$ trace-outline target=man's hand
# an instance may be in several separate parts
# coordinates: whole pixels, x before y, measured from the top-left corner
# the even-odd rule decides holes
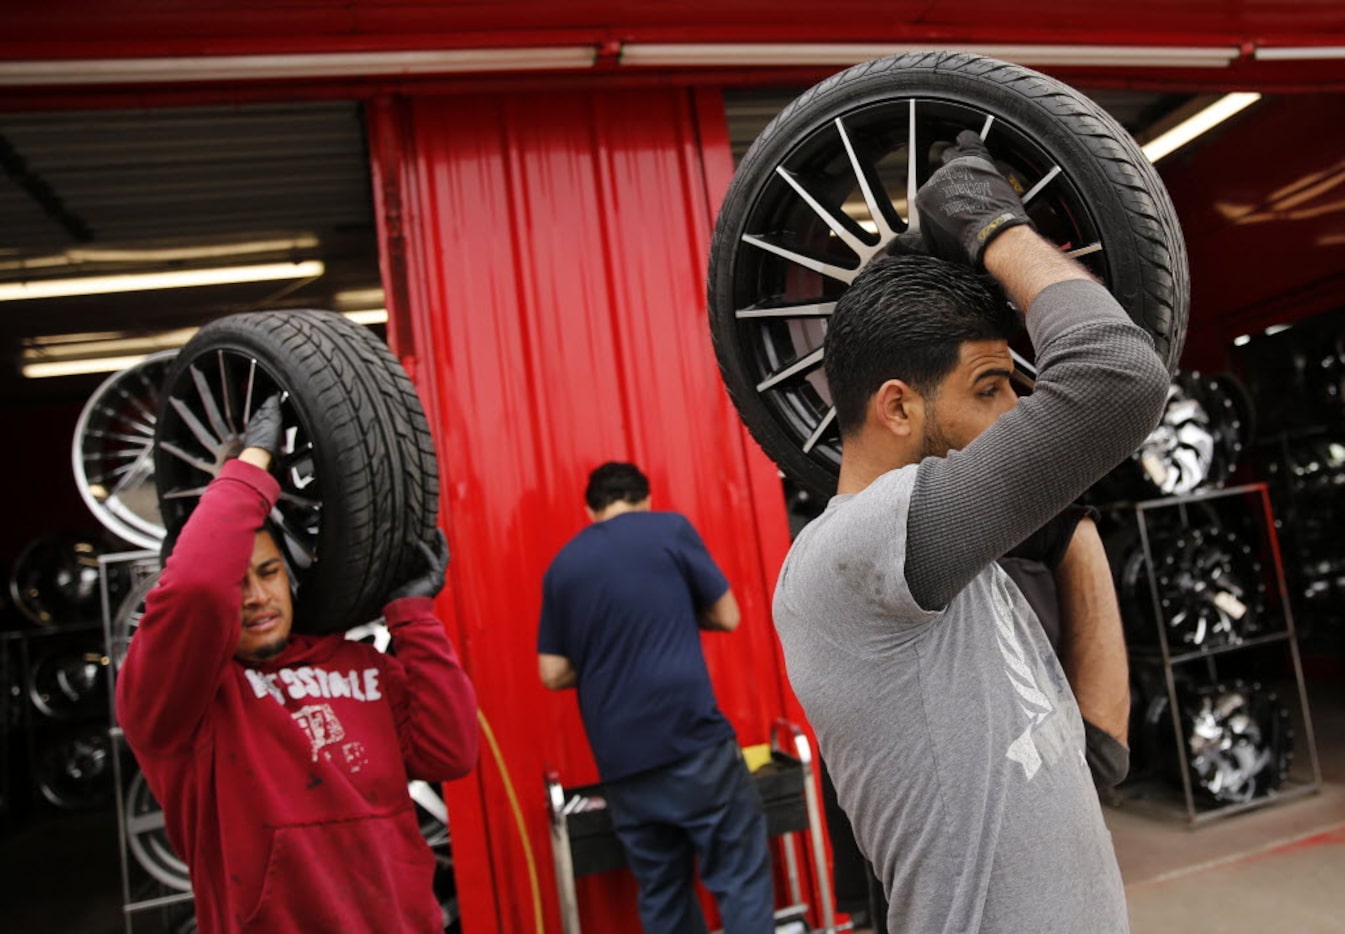
[[[445,533],[441,530],[436,530],[434,548],[422,542],[415,543],[424,560],[427,571],[423,575],[416,577],[390,592],[385,602],[390,603],[396,600],[408,597],[434,597],[441,591],[445,583],[446,570],[449,562],[449,551]]]
[[[916,198],[920,230],[938,256],[951,261],[967,263],[978,269],[982,267],[984,250],[1000,234],[1016,226],[1032,224],[1016,190],[998,171],[987,148],[974,131],[964,129],[957,137],[957,143],[942,152],[943,166],[918,190]]]
[[[284,429],[280,408],[281,394],[273,394],[265,400],[252,414],[246,426],[241,440],[242,448],[239,454],[239,460],[249,463],[263,470],[269,470],[273,457],[279,449]]]
[[[281,398],[280,394],[273,394],[264,401],[251,416],[245,428],[242,439],[243,450],[253,449],[265,453],[265,457],[251,455],[240,458],[265,469],[269,468],[270,460],[279,450],[284,429],[283,421],[280,408]]]

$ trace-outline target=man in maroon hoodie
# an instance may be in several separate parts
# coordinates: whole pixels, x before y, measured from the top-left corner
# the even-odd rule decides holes
[[[475,692],[433,611],[433,598],[442,587],[449,554],[441,532],[437,550],[422,545],[429,572],[390,593],[384,612],[395,652],[388,655],[339,635],[291,634],[292,610],[288,573],[274,539],[263,525],[280,492],[268,469],[282,432],[279,397],[272,397],[254,414],[243,439],[244,450],[213,479],[185,525],[152,593],[117,681],[117,712],[124,734],[164,812],[169,840],[190,866],[199,931],[335,932],[442,931],[442,914],[432,889],[434,858],[421,834],[406,784],[412,778],[441,783],[471,771],[479,754]]]

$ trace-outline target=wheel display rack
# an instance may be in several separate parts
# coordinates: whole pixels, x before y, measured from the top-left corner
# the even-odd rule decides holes
[[[829,867],[822,835],[823,818],[815,781],[814,762],[811,745],[799,727],[781,719],[775,723],[771,741],[771,760],[751,774],[765,809],[768,837],[780,839],[789,904],[775,912],[775,931],[828,934],[837,931]],[[576,879],[583,876],[625,868],[625,855],[612,827],[601,784],[564,787],[556,770],[547,770],[545,781],[553,858],[563,934],[581,934]],[[807,834],[812,873],[818,887],[818,928],[808,925],[813,913],[803,900],[797,839],[799,832]]]
[[[1139,502],[1129,506],[1137,525],[1156,631],[1153,644],[1129,645],[1132,668],[1157,668],[1166,692],[1166,712],[1171,721],[1175,758],[1181,778],[1185,818],[1190,826],[1320,791],[1321,775],[1293,616],[1288,597],[1274,520],[1266,484],[1256,483]],[[1296,762],[1307,762],[1306,772],[1299,766],[1274,787],[1247,800],[1219,803],[1202,800],[1193,779],[1192,756],[1182,718],[1182,685],[1191,669],[1202,669],[1210,687],[1221,686],[1220,665],[1227,667],[1242,653],[1265,651],[1276,646],[1287,652],[1298,709],[1293,721],[1298,741]],[[1226,640],[1210,640],[1195,647],[1172,644],[1159,576],[1155,528],[1171,529],[1174,518],[1181,530],[1192,531],[1211,510],[1245,518],[1267,589],[1262,618],[1250,634]],[[1141,780],[1124,783],[1114,794],[1114,804],[1151,803],[1165,796],[1153,793],[1152,783]]]
[[[158,924],[174,925],[174,915],[192,916],[189,907],[193,900],[185,867],[170,850],[164,832],[163,814],[143,787],[131,753],[118,724],[115,707],[115,687],[118,668],[123,658],[125,635],[117,631],[124,605],[109,589],[110,568],[129,569],[132,582],[131,593],[141,592],[143,583],[156,577],[159,569],[158,551],[141,550],[100,556],[104,643],[111,662],[107,681],[109,696],[109,732],[113,764],[121,880],[122,910],[126,933],[134,932],[134,917],[158,910]]]
[[[0,633],[0,724],[0,819],[18,821],[35,809],[88,810],[103,806],[111,786],[106,739],[104,696],[100,682],[106,672],[107,660],[103,652],[97,624],[77,624]]]

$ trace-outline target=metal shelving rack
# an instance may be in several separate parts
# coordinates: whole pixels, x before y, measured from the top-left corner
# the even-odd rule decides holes
[[[1187,823],[1193,827],[1220,818],[1320,791],[1321,773],[1297,639],[1268,490],[1263,482],[1144,501],[1133,504],[1141,542],[1158,633],[1157,651],[1130,649],[1132,659],[1160,662],[1168,697],[1168,707],[1182,780]],[[1184,737],[1175,669],[1179,666],[1203,661],[1211,683],[1218,683],[1217,660],[1239,652],[1283,644],[1289,653],[1299,705],[1299,723],[1307,753],[1310,775],[1305,779],[1287,778],[1284,785],[1264,795],[1245,801],[1202,807],[1196,799]],[[1269,583],[1274,585],[1274,595],[1268,594],[1267,606],[1278,603],[1280,628],[1230,644],[1175,651],[1168,640],[1150,536],[1150,513],[1165,509],[1177,509],[1182,526],[1190,528],[1189,509],[1197,504],[1226,503],[1235,496],[1254,504],[1252,519],[1260,540],[1255,543],[1264,557],[1263,569],[1270,568]]]
[[[127,814],[129,768],[124,762],[131,754],[117,720],[115,704],[115,691],[118,662],[118,641],[115,627],[120,606],[114,606],[108,583],[110,576],[107,569],[114,565],[129,565],[133,585],[129,592],[135,592],[137,584],[159,572],[159,557],[157,552],[145,550],[107,554],[99,557],[104,641],[110,661],[108,683],[110,713],[109,732],[116,792],[115,808],[117,816],[121,876],[123,920],[128,934],[134,930],[133,917],[151,911],[191,904],[193,897],[189,891],[173,891],[161,882],[151,883],[162,894],[144,895],[145,886],[132,886],[132,871],[138,868],[130,852],[131,816]]]

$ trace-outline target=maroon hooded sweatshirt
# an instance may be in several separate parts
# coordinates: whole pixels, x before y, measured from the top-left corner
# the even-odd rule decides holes
[[[117,680],[117,717],[153,793],[164,809],[168,839],[190,867],[199,930],[289,932],[442,931],[442,918],[432,887],[434,858],[421,834],[407,787],[409,778],[440,782],[462,777],[476,765],[479,738],[474,690],[427,598],[413,597],[391,602],[384,611],[396,655],[335,635],[294,635],[282,653],[261,663],[234,659],[241,630],[242,587],[257,531],[279,495],[279,486],[268,472],[236,460],[226,463],[186,523],[146,607]]]

